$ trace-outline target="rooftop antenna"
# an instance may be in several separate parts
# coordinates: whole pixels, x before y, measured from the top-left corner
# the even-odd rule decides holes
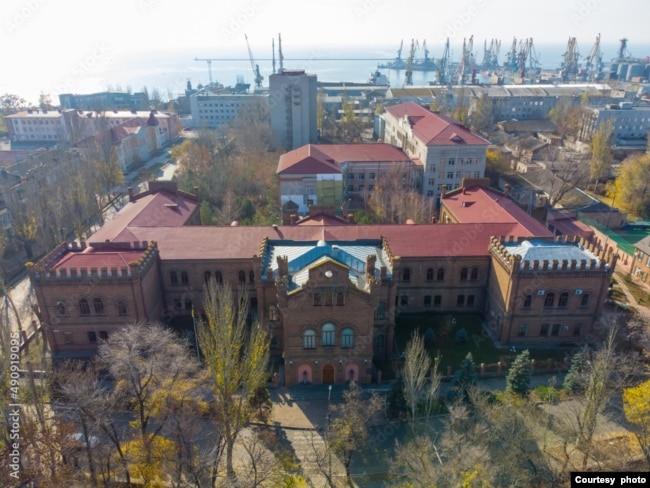
[[[279,53],[279,73],[282,74],[284,70],[283,63],[283,59],[284,61],[282,50],[281,36],[280,32],[278,36],[279,42],[279,49],[278,47]]]
[[[274,38],[272,38],[272,71],[274,75],[276,72],[276,66],[275,53]]]

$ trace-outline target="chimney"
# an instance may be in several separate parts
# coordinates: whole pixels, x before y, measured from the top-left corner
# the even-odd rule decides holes
[[[295,214],[291,214],[290,217],[290,225],[295,225],[297,224],[298,216]]]
[[[346,218],[348,222],[348,223],[353,224],[355,223],[354,214],[352,213],[348,213],[346,214]]]
[[[463,195],[466,195],[466,189],[467,188],[463,187],[462,192]]]
[[[374,277],[375,275],[375,269],[377,257],[376,255],[368,255],[366,258],[366,275],[369,279],[369,277]]]
[[[431,217],[431,219],[430,223],[432,224],[436,224],[436,219],[435,217]]]
[[[444,199],[447,191],[447,185],[442,185],[441,190],[441,199]]]
[[[128,192],[129,202],[133,202],[135,201],[134,196],[133,188],[132,187],[128,187]]]
[[[511,185],[507,183],[504,186],[504,190],[503,192],[505,197],[508,198],[511,190]]]
[[[199,188],[198,186],[194,186],[193,188],[194,194],[194,196],[198,198],[199,196]]]

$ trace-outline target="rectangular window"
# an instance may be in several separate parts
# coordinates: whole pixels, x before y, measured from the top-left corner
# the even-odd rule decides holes
[[[442,300],[442,296],[440,295],[435,295],[434,298],[434,307],[441,307]]]
[[[374,173],[369,173],[369,179],[371,180],[375,180],[376,178],[376,174]]]
[[[427,308],[431,307],[432,303],[432,297],[429,295],[425,295],[424,298],[424,307],[428,307]]]
[[[455,159],[453,158],[449,158],[448,161],[448,165],[455,165]]]
[[[364,192],[364,185],[358,185],[358,191],[362,192],[363,190]]]
[[[465,296],[463,295],[458,295],[457,298],[457,306],[464,306],[465,300]]]
[[[354,185],[348,185],[347,190],[347,191],[351,192],[354,191]]]
[[[447,174],[447,178],[449,179],[453,179],[453,177],[454,173],[452,172],[448,172]]]
[[[518,336],[521,337],[525,337],[527,332],[527,325],[525,324],[520,324],[518,330]]]
[[[408,296],[406,295],[402,295],[400,298],[400,305],[403,306],[408,306]]]
[[[349,173],[348,175],[348,179],[351,180],[353,180],[355,176],[354,173]]]
[[[94,331],[90,331],[87,333],[88,337],[88,342],[91,344],[96,344],[97,342],[97,336],[95,332]]]
[[[358,179],[360,180],[364,180],[365,176],[365,174],[364,173],[360,173],[359,175],[358,173]]]
[[[473,307],[475,303],[475,296],[473,295],[468,295],[467,298],[467,306],[469,307]]]
[[[430,178],[428,181],[428,185],[431,186],[435,186],[435,180],[434,178]]]
[[[64,342],[64,344],[69,345],[73,344],[73,336],[71,332],[63,332]]]
[[[555,337],[559,336],[559,335],[561,324],[553,324],[551,335]]]
[[[474,178],[479,178],[480,176],[480,172],[476,171],[475,173],[474,171]]]
[[[542,324],[540,330],[540,336],[545,337],[549,336],[548,335],[549,329],[549,324],[545,323],[546,324]]]

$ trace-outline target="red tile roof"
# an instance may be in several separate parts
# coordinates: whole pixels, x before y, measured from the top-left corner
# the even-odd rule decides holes
[[[119,269],[123,267],[128,267],[128,263],[132,261],[137,261],[144,255],[145,249],[133,250],[116,247],[115,248],[105,247],[98,249],[92,247],[88,247],[81,251],[70,250],[59,259],[50,269],[58,270],[62,268],[69,268],[74,267],[78,269],[84,267],[90,269],[92,266],[97,268],[106,267],[110,270],[111,266]]]
[[[316,174],[341,173],[341,164],[348,162],[408,162],[412,160],[399,148],[386,143],[371,143],[367,144],[308,144],[282,155],[280,159],[277,171],[278,174]]]
[[[473,133],[466,127],[456,122],[452,119],[446,116],[432,112],[421,106],[413,102],[408,102],[396,105],[387,108],[386,111],[396,118],[400,119],[407,117],[410,123],[414,135],[421,140],[428,146],[433,145],[489,145],[488,141]]]
[[[520,228],[519,235],[548,236],[553,234],[545,226],[523,210],[513,201],[500,192],[480,186],[473,186],[466,188],[460,188],[446,194],[442,202],[459,223],[507,223],[515,225]]]
[[[166,227],[183,226],[194,213],[198,205],[198,200],[182,192],[177,194],[164,190],[137,195],[135,202],[130,202],[90,238],[89,242],[103,242],[107,241],[118,242],[131,242],[138,239],[129,231],[129,226],[148,227]]]
[[[185,227],[177,228],[131,227],[130,231],[136,236],[136,240],[156,240],[161,260],[192,260],[247,259],[258,253],[260,244],[265,237],[271,240],[319,241],[352,241],[362,239],[379,239],[386,237],[394,256],[410,257],[487,256],[490,236],[533,236],[521,226],[511,223],[472,223],[468,224],[400,225],[347,225],[255,227],[251,226],[229,227]]]

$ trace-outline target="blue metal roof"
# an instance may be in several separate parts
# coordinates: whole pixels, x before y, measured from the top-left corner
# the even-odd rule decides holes
[[[266,279],[267,269],[271,268],[274,278],[278,276],[277,256],[284,256],[288,257],[288,266],[290,278],[290,289],[302,286],[308,280],[308,270],[311,266],[327,259],[334,261],[349,268],[349,278],[358,288],[365,288],[366,260],[367,256],[373,255],[377,257],[375,268],[375,275],[379,277],[382,267],[386,267],[388,279],[392,277],[392,269],[389,259],[378,240],[361,240],[350,242],[335,242],[329,243],[324,241],[312,242],[272,241],[268,244],[262,260],[262,278]]]

